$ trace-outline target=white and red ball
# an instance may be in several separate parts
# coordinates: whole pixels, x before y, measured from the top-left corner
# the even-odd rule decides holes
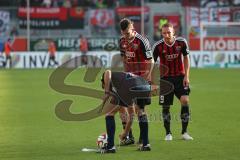
[[[98,148],[99,148],[102,149],[100,148],[106,147],[108,142],[107,141],[108,136],[106,135],[108,134],[104,133],[100,135],[99,135],[97,139],[97,143],[96,141]]]

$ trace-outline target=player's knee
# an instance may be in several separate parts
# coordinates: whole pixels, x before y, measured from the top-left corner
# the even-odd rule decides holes
[[[182,96],[180,99],[181,105],[188,105],[189,104],[189,100],[188,96]]]
[[[122,121],[125,122],[127,121],[127,117],[128,115],[126,109],[124,107],[120,107],[119,111],[119,115]]]
[[[120,109],[116,108],[113,108],[113,109],[107,112],[104,113],[106,113],[105,116],[115,116],[115,115],[118,111]]]

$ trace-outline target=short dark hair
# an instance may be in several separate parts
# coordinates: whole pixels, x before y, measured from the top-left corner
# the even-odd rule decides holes
[[[133,23],[130,19],[127,18],[123,18],[120,22],[120,27],[122,31],[123,31],[128,28],[130,24],[134,24]]]
[[[162,25],[162,28],[169,27],[174,28],[173,24],[171,23],[164,23],[166,24]]]

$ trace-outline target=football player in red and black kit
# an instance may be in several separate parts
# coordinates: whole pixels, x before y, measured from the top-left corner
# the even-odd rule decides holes
[[[147,38],[144,37],[138,33],[134,29],[133,22],[127,18],[123,18],[120,22],[120,27],[122,36],[119,43],[120,51],[122,59],[124,66],[124,71],[129,72],[142,77],[149,82],[151,82],[151,73],[153,66],[153,61],[151,47]],[[148,134],[148,123],[147,116],[146,112],[143,112],[134,111],[134,107],[128,107],[128,115],[125,107],[119,107],[121,108],[119,112],[121,117],[124,130],[122,134],[120,135],[120,139],[122,139],[121,144],[124,145],[133,144],[134,140],[131,129],[131,121],[133,118],[134,112],[138,113],[140,132],[139,142],[144,146],[149,147],[149,143],[148,136],[142,137]],[[149,96],[149,98],[138,99],[135,105],[140,106],[140,108],[144,108],[145,105],[151,104],[151,100]],[[143,115],[139,115],[140,112]],[[129,130],[129,133],[126,132]]]
[[[174,37],[175,32],[172,24],[168,23],[162,26],[162,34],[163,38],[155,43],[153,47],[153,51],[154,61],[156,62],[159,57],[160,61],[160,65],[159,65],[161,81],[165,81],[169,82],[173,85],[174,89],[170,93],[163,95],[161,93],[161,87],[163,87],[160,82],[160,89],[159,104],[162,105],[162,115],[164,122],[164,126],[166,131],[166,135],[165,140],[172,140],[172,134],[170,128],[170,122],[171,118],[169,110],[173,102],[174,95],[180,100],[181,106],[182,133],[182,139],[187,140],[194,140],[187,132],[187,128],[190,116],[189,107],[189,95],[190,91],[189,84],[189,72],[190,68],[189,53],[189,48],[187,42],[184,38],[180,37]],[[167,72],[166,70],[167,67]]]

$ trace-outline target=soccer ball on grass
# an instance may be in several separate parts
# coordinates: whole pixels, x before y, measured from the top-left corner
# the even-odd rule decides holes
[[[100,135],[99,135],[97,139],[97,142],[96,142],[99,149],[102,149],[106,147],[108,142],[107,141],[108,136],[106,135],[108,134],[104,133]]]

